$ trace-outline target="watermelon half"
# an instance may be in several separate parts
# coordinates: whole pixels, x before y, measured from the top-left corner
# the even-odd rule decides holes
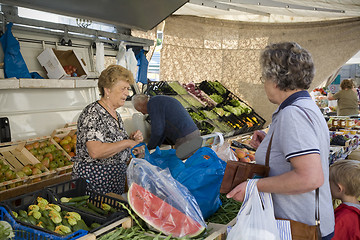
[[[181,237],[186,236],[193,237],[199,235],[206,228],[189,216],[183,213],[136,183],[132,183],[128,191],[128,200],[130,205],[137,215],[145,221],[156,229],[167,235],[171,235],[174,237]]]

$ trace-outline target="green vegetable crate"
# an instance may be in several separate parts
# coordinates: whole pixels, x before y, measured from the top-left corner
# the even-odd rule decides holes
[[[102,194],[101,194],[89,189],[90,187],[86,180],[81,178],[76,179],[72,179],[72,180],[47,187],[47,188],[52,194],[54,201],[61,206],[66,206],[80,213],[95,217],[99,219],[104,219],[108,225],[112,223],[128,216],[127,210],[122,207],[120,203],[125,204],[125,206],[129,207],[128,203],[124,201]]]
[[[90,226],[106,226],[106,220],[93,217],[94,216],[79,213],[74,224],[69,224],[71,218],[66,218],[68,212],[73,212],[73,210],[65,206],[56,206],[51,200],[51,193],[45,189],[39,191],[34,192],[3,201],[0,204],[3,209],[5,209],[2,218],[6,218],[16,231],[16,235],[15,239],[34,239],[45,240],[49,239],[64,240],[76,239],[86,235],[90,232],[94,231],[95,229],[89,230]],[[62,230],[66,228],[66,232]]]
[[[163,81],[155,81],[147,84],[147,88],[144,93],[147,95],[153,96],[158,95],[178,95],[178,94],[167,82]],[[185,88],[184,90],[186,91]]]

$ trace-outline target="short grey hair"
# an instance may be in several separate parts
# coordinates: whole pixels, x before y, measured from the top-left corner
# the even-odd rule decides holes
[[[262,69],[262,77],[271,80],[276,83],[280,90],[284,91],[289,90],[300,89],[304,90],[309,88],[313,80],[315,72],[314,64],[310,53],[295,42],[282,42],[284,43],[271,44],[266,47],[262,53],[260,58],[260,62]]]
[[[148,96],[144,94],[135,94],[132,98],[132,103],[135,108],[140,105],[144,104],[145,103],[149,100],[149,96]]]

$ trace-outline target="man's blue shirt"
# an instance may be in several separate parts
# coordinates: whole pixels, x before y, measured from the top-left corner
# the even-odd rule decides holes
[[[156,146],[160,146],[163,142],[165,138],[168,138],[171,142],[175,144],[176,140],[185,136],[189,134],[198,129],[196,125],[192,119],[189,114],[179,101],[174,98],[167,96],[160,95],[151,97],[147,105],[147,110],[149,114],[151,122],[151,136],[148,145],[148,149],[154,149]]]

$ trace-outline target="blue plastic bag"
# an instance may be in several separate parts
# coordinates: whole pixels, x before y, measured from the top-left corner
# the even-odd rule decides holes
[[[175,149],[161,150],[157,146],[156,151],[150,154],[145,146],[145,159],[150,163],[163,169],[168,168],[173,178],[185,186],[195,198],[205,219],[206,219],[216,212],[221,205],[220,194],[220,188],[227,163],[220,159],[212,149],[207,147],[203,147],[198,150],[184,163],[181,159],[177,158]],[[138,147],[144,145],[143,143],[134,147]]]
[[[21,54],[20,49],[20,45],[13,35],[11,30],[13,23],[9,22],[6,27],[6,32],[1,36],[0,40],[4,53],[4,70],[5,78],[13,78],[11,77],[20,78],[32,78],[29,72],[25,62]]]
[[[20,51],[20,44],[13,35],[11,30],[13,23],[11,22],[7,24],[5,33],[0,37],[0,41],[3,49],[4,55],[4,72],[5,78],[31,78],[42,79],[42,77],[37,72],[29,73],[28,69]]]
[[[149,63],[145,56],[144,51],[142,48],[139,53],[139,54],[136,55],[137,62],[137,66],[139,66],[137,74],[137,77],[136,82],[140,82],[144,84],[147,84],[147,77],[148,65]]]

